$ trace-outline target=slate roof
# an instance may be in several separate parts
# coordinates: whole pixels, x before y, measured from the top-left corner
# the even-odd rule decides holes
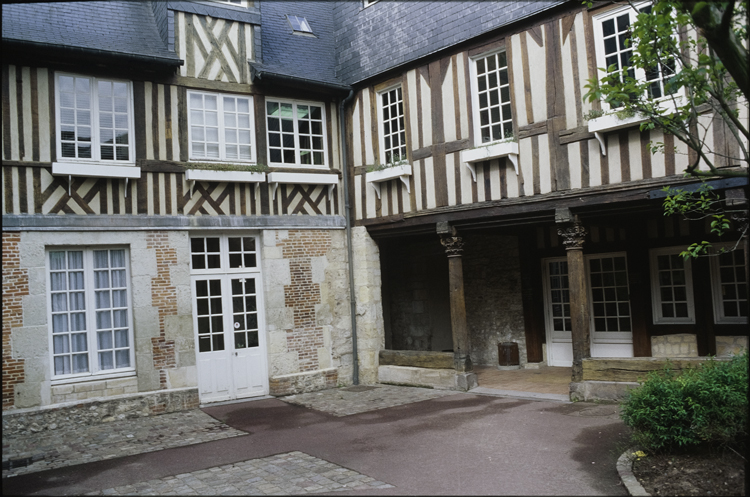
[[[262,47],[262,63],[252,63],[256,70],[267,71],[276,74],[344,87],[345,83],[335,76],[335,66],[334,25],[332,13],[333,2],[323,1],[261,1],[260,6],[262,23],[261,27]],[[305,17],[315,36],[294,34],[285,15],[291,15]]]
[[[63,2],[8,4],[2,4],[2,40],[10,40],[48,45],[58,47],[72,47],[157,60],[174,65],[180,60],[175,53],[168,50],[158,31],[150,2],[140,1],[94,1],[90,2]]]
[[[342,0],[335,3],[333,14],[336,26],[337,76],[348,83],[353,84],[413,60],[430,54],[559,5],[569,0],[543,0],[457,1],[382,0],[364,9],[362,1]]]

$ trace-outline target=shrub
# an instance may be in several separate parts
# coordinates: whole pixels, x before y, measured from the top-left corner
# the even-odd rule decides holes
[[[624,403],[621,413],[622,420],[633,429],[633,441],[644,448],[654,451],[684,448],[702,443],[738,445],[743,444],[746,433],[748,410],[748,354],[746,352],[727,361],[718,361],[711,359],[698,367],[684,370],[681,374],[671,371],[669,362],[662,371],[650,373],[640,387],[631,391]]]

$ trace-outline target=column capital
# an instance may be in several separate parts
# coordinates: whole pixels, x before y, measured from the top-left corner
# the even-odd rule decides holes
[[[563,244],[567,250],[582,250],[587,232],[581,223],[576,221],[574,223],[558,229],[558,235],[563,237]]]
[[[441,243],[445,248],[446,253],[448,257],[459,257],[462,255],[463,247],[463,242],[462,237],[456,236],[441,235]]]

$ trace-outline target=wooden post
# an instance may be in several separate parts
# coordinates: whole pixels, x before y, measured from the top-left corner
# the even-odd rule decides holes
[[[583,380],[582,359],[591,357],[590,346],[590,325],[588,285],[583,254],[583,244],[585,240],[586,232],[585,228],[581,225],[576,216],[572,225],[558,229],[558,235],[562,236],[567,255],[572,339],[573,355],[572,382],[579,382]]]
[[[461,254],[463,249],[463,242],[461,237],[457,236],[457,231],[446,222],[437,223],[437,231],[445,248],[449,264],[449,281],[451,322],[454,352],[454,367],[457,372],[463,373],[472,371],[473,367],[470,357],[470,347],[467,327]]]

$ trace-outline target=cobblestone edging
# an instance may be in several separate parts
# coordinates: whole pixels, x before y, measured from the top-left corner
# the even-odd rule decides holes
[[[2,417],[3,438],[16,435],[25,435],[56,430],[67,431],[127,419],[146,417],[160,414],[184,411],[197,408],[199,404],[197,388],[176,389],[134,394],[124,394],[111,397],[69,402],[47,407],[37,408],[15,409],[3,412]]]
[[[629,495],[636,497],[649,497],[650,495],[638,481],[632,472],[633,460],[633,453],[629,450],[627,450],[619,457],[616,464],[617,470],[622,481],[628,491]]]
[[[132,484],[89,493],[84,495],[293,495],[350,490],[369,490],[389,488],[394,486],[357,472],[298,451],[268,457],[249,460]]]

